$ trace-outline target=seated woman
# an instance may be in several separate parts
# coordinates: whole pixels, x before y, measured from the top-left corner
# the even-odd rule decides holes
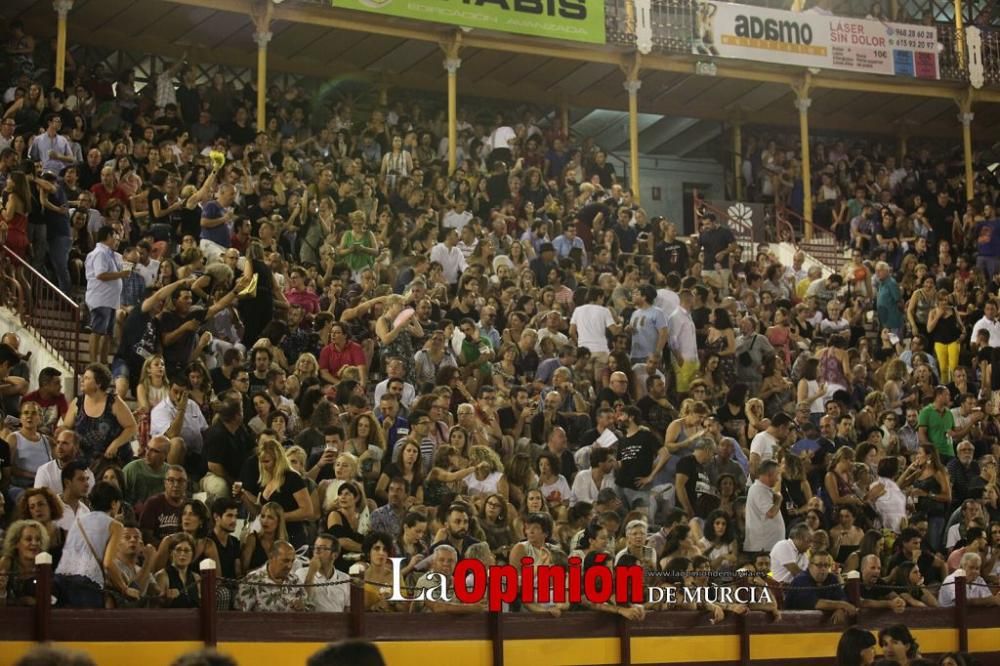
[[[410,506],[423,504],[423,480],[422,461],[419,444],[413,440],[406,440],[398,449],[398,453],[394,452],[394,461],[384,466],[375,489],[375,496],[378,501],[384,503],[388,501],[388,488],[390,480],[397,477],[403,478],[407,483]]]
[[[188,534],[183,532],[176,535],[171,539],[168,552],[169,564],[156,573],[156,583],[163,592],[163,598],[164,606],[168,608],[197,608],[200,604],[200,576],[194,571],[192,566],[196,546],[194,538]]]
[[[404,558],[404,565],[401,570],[403,577],[409,576],[416,566],[429,555],[429,544],[426,537],[428,528],[428,519],[424,514],[414,511],[409,511],[404,517],[401,527],[401,531],[394,543],[394,549],[395,556]]]
[[[394,556],[391,536],[381,532],[373,532],[366,536],[361,549],[367,566],[364,571],[365,610],[380,612],[391,612],[402,611],[407,608],[407,604],[389,602],[388,598],[392,595],[393,583],[392,564],[388,558]]]
[[[266,435],[260,437],[255,456],[248,459],[241,472],[242,484],[239,498],[249,510],[256,510],[269,502],[277,502],[284,509],[286,526],[290,543],[297,548],[307,543],[307,522],[313,520],[314,510],[310,494],[302,477],[292,469],[284,449],[276,439]]]
[[[625,547],[615,555],[615,565],[627,554],[635,558],[642,567],[648,571],[656,570],[656,554],[653,548],[646,545],[647,531],[647,524],[640,520],[632,520],[626,525],[625,534]],[[683,526],[678,526],[673,529],[679,529]]]
[[[360,559],[364,539],[364,535],[359,529],[360,513],[363,502],[363,496],[357,484],[350,481],[341,485],[336,508],[329,515],[327,521],[327,527],[332,535],[337,538],[340,545],[340,553],[335,563],[336,568],[349,574],[351,565]]]
[[[334,463],[334,479],[321,485],[319,494],[323,499],[323,515],[326,516],[339,505],[339,493],[343,484],[350,482],[354,483],[365,499],[360,517],[359,530],[366,533],[370,520],[370,513],[376,506],[374,501],[366,496],[360,477],[360,470],[357,457],[350,453],[340,453]]]
[[[63,507],[61,501],[48,487],[26,489],[17,499],[16,516],[38,522],[46,532],[46,549],[53,557],[53,571],[57,565],[61,557],[67,534],[58,524],[63,515]]]
[[[279,503],[269,502],[262,507],[258,518],[259,529],[252,531],[243,540],[241,548],[241,558],[242,570],[248,573],[266,564],[268,559],[271,546],[277,541],[287,541],[288,537],[284,517],[284,511]]]
[[[893,571],[890,583],[897,589],[905,588],[905,591],[898,592],[899,596],[906,601],[908,606],[921,608],[926,607],[939,607],[938,598],[924,586],[924,579],[916,562],[906,561],[898,565]]]
[[[217,570],[221,570],[221,563],[216,543],[209,535],[211,523],[209,512],[205,504],[198,500],[188,500],[182,505],[181,526],[181,531],[162,539],[158,549],[154,566],[156,570],[163,569],[167,564],[170,552],[175,542],[179,540],[186,535],[193,540],[195,549],[191,563],[192,569],[197,569],[203,559],[211,559],[215,561]]]
[[[536,470],[539,487],[556,519],[563,519],[569,506],[571,491],[568,483],[565,477],[559,473],[560,465],[558,458],[550,452],[546,451],[538,455],[536,463]]]
[[[35,557],[42,552],[47,552],[48,534],[44,526],[35,520],[17,520],[6,532],[0,557],[0,606],[27,606],[36,604],[35,594],[36,578]]]
[[[478,445],[472,447],[469,451],[470,464],[475,467],[475,475],[463,477],[467,494],[475,498],[491,494],[498,493],[506,498],[510,495],[507,481],[504,477],[504,467],[498,454],[490,447]]]

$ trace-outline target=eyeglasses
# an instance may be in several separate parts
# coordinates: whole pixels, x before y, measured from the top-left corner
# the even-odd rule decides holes
[[[169,477],[165,479],[165,483],[181,484],[186,483],[187,479],[185,478],[169,478]]]

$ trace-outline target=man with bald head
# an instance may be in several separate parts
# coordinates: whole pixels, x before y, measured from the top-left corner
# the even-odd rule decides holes
[[[297,572],[293,572],[296,555],[294,548],[288,542],[279,540],[274,542],[269,552],[268,560],[264,565],[248,574],[241,583],[236,598],[236,608],[241,611],[286,612],[311,610],[311,604],[302,580]]]
[[[882,564],[878,555],[868,554],[861,559],[861,586],[860,593],[861,599],[860,608],[885,608],[890,609],[897,613],[902,613],[906,607],[906,602],[898,594],[882,583],[881,579],[882,573]]]

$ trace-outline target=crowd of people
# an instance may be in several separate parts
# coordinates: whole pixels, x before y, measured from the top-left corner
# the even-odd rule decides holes
[[[832,272],[799,252],[785,265],[767,245],[745,253],[723,219],[701,210],[693,233],[682,237],[673,221],[646,215],[599,148],[530,110],[479,117],[459,111],[458,168],[449,174],[442,112],[402,101],[365,110],[314,99],[298,88],[268,90],[267,127],[254,128],[251,89],[234,90],[220,77],[202,85],[190,65],[180,61],[139,92],[126,72],[115,81],[77,65],[66,91],[48,88],[23,51],[7,47],[12,80],[0,114],[0,230],[8,247],[86,307],[90,359],[75,395],[64,395],[57,368],[29,377],[17,330],[0,343],[0,395],[4,416],[0,457],[4,537],[0,565],[0,597],[7,605],[33,604],[36,554],[53,555],[59,604],[72,607],[194,607],[200,603],[199,564],[212,559],[221,575],[224,608],[271,611],[345,611],[352,579],[364,587],[366,610],[480,613],[481,607],[430,599],[417,603],[391,599],[394,556],[409,587],[421,591],[465,557],[523,567],[581,558],[585,568],[639,564],[656,586],[761,585],[778,591],[774,604],[514,603],[510,610],[554,616],[588,607],[638,620],[651,610],[696,609],[711,614],[818,609],[845,623],[862,608],[910,609],[955,604],[956,577],[963,577],[969,604],[1000,606],[999,374],[992,373],[1000,342],[996,277],[1000,270],[1000,223],[994,212],[998,189],[983,170],[973,201],[964,201],[962,176],[945,157],[919,149],[901,160],[848,139],[814,150],[818,219],[828,219],[851,256]],[[781,138],[758,133],[745,145],[747,182],[772,199],[796,191],[796,166]],[[848,600],[842,581],[861,577],[861,600]],[[14,24],[11,45],[30,39]],[[24,283],[23,271],[12,269],[3,279]]]

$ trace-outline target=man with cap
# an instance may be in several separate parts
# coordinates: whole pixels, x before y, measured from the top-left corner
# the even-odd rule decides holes
[[[555,248],[551,242],[543,242],[539,249],[539,256],[531,260],[530,267],[535,277],[536,284],[540,286],[547,285],[549,273],[552,269],[558,269]]]

